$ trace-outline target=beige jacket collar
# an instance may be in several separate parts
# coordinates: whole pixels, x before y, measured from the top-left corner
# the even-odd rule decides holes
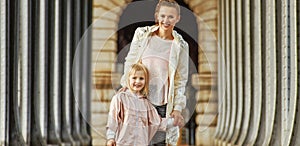
[[[176,30],[173,30],[172,33],[173,38],[174,36],[174,40],[176,43],[181,42],[179,41],[184,39],[181,37],[181,34],[180,36]],[[158,25],[154,25],[150,27],[150,30],[148,34],[146,35],[152,35],[152,33],[159,29],[159,26]]]

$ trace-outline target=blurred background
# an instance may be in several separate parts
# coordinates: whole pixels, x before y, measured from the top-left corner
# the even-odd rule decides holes
[[[120,86],[119,79],[123,72],[123,64],[133,37],[134,31],[137,27],[154,24],[154,14],[155,6],[158,0],[70,0],[66,1],[56,0],[0,0],[0,7],[0,117],[0,145],[105,145],[105,128],[110,100]],[[299,69],[300,65],[299,32],[299,12],[300,6],[298,1],[294,0],[281,1],[277,0],[175,0],[181,5],[181,19],[175,28],[189,44],[189,80],[186,88],[187,106],[183,113],[186,121],[185,127],[180,130],[179,146],[195,145],[200,146],[227,145],[300,145],[299,135],[300,129],[299,123],[300,119]]]

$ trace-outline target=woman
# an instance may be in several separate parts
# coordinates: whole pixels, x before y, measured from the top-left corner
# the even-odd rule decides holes
[[[180,6],[173,0],[160,0],[157,5],[155,11],[155,17],[156,25],[150,26],[140,27],[136,29],[130,48],[128,55],[125,59],[124,74],[121,79],[121,86],[126,87],[126,73],[131,64],[141,61],[149,70],[150,76],[150,87],[149,85],[150,92],[148,97],[150,101],[156,108],[161,117],[174,117],[174,125],[182,127],[184,126],[184,120],[181,113],[186,105],[185,87],[188,79],[188,70],[189,48],[187,43],[174,29],[175,24],[180,21]],[[152,144],[162,140],[161,144],[165,144],[164,139],[170,137],[164,133],[157,133],[154,137]]]

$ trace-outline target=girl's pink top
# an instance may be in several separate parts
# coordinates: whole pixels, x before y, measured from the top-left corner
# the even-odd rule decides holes
[[[107,128],[115,132],[115,140],[118,145],[133,145],[137,146],[148,145],[151,139],[158,130],[165,131],[167,126],[167,120],[164,118],[160,118],[154,106],[149,102],[147,98],[143,97],[139,97],[127,90],[123,92],[118,93],[113,97],[111,101],[109,114],[108,119]]]

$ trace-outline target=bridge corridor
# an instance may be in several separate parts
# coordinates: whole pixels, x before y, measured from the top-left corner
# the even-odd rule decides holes
[[[141,25],[153,23],[152,15],[140,18],[138,14],[129,13],[137,8],[143,8],[143,4],[154,5],[156,1],[126,0],[76,0],[72,1],[50,0],[0,0],[0,7],[0,140],[0,145],[91,145],[100,146],[105,145],[105,127],[109,103],[113,94],[119,86],[119,79],[122,72],[122,64],[132,36],[132,30]],[[300,60],[299,36],[300,32],[300,3],[296,0],[208,0],[176,0],[182,7],[183,17],[176,30],[182,31],[190,46],[190,77],[187,87],[188,107],[184,112],[188,123],[181,130],[181,135],[178,145],[217,146],[246,145],[299,146],[300,142],[299,138],[300,128],[299,124],[300,116],[300,86],[299,82]],[[152,14],[152,9],[143,9],[146,14]],[[141,7],[131,7],[137,4]]]

